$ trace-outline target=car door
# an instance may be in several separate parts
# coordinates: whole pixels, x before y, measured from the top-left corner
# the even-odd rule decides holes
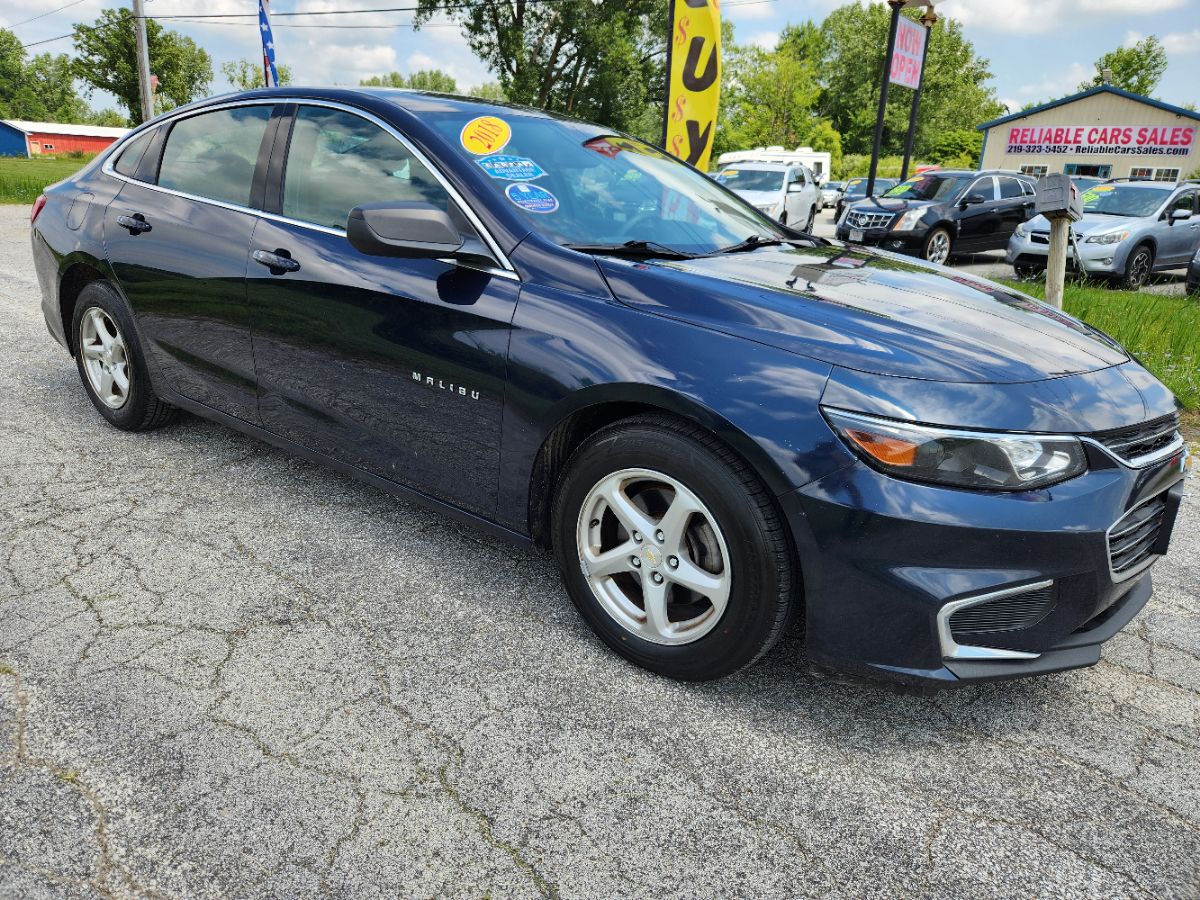
[[[1192,188],[1180,192],[1167,206],[1156,229],[1156,235],[1158,239],[1158,256],[1155,267],[1162,268],[1185,265],[1191,258],[1200,242],[1200,218],[1196,213],[1197,191]],[[1181,210],[1193,213],[1191,218],[1173,222],[1171,218],[1173,213]]]
[[[344,231],[349,210],[359,204],[392,201],[426,201],[445,208],[466,235],[477,239],[479,227],[434,170],[395,131],[375,118],[332,105],[301,104],[280,134],[276,154],[287,157],[266,195],[267,210],[254,231],[249,279],[260,412],[265,427],[309,449],[479,513],[492,514],[495,504],[509,332],[520,283],[498,258],[495,267],[470,268],[443,260],[367,256],[351,246]]]
[[[808,208],[806,202],[807,196],[805,190],[804,173],[800,167],[792,167],[787,172],[785,182],[785,202],[787,213],[787,222],[795,227],[802,227],[807,222]]]
[[[993,235],[1002,228],[995,176],[984,176],[979,178],[964,192],[960,201],[957,215],[958,225],[958,251],[975,251],[989,246]],[[970,204],[966,204],[966,198],[977,194],[984,198],[983,202]]]
[[[145,153],[134,177],[115,173],[126,182],[106,210],[103,231],[106,252],[118,282],[133,311],[156,368],[169,387],[185,397],[241,419],[257,423],[255,376],[246,293],[247,255],[257,216],[251,209],[255,175],[272,120],[273,104],[250,104],[205,111],[167,123]]]
[[[997,206],[999,221],[999,227],[993,234],[986,236],[981,248],[994,249],[1005,248],[1016,227],[1028,219],[1032,213],[1035,199],[1025,191],[1022,181],[1016,178],[1007,176],[998,176],[999,200]]]

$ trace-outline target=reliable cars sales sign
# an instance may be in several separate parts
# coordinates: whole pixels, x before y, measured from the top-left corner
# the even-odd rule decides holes
[[[1150,126],[1118,125],[1114,126],[1016,126],[1009,129],[1007,153],[1015,154],[1136,155],[1187,156],[1191,151],[1198,129],[1194,126]]]

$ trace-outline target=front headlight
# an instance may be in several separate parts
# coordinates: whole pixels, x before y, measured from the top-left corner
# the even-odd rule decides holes
[[[1085,241],[1087,243],[1102,244],[1106,245],[1119,243],[1128,237],[1130,231],[1111,232],[1102,234],[1096,234],[1088,236]]]
[[[1014,233],[1017,237],[1025,238],[1028,233],[1025,223],[1021,223],[1016,226]]]
[[[893,226],[893,231],[910,231],[916,228],[924,216],[925,209],[910,210],[901,214]]]
[[[1086,471],[1087,465],[1083,447],[1077,439],[1069,436],[1009,434],[964,431],[915,424],[822,407],[827,419],[854,452],[870,465],[896,477],[963,488],[1014,491],[1043,487],[1063,481]]]

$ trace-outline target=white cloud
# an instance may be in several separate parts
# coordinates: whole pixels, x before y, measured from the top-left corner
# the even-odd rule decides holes
[[[346,86],[356,85],[363,78],[396,70],[397,56],[395,48],[388,44],[357,44],[349,45],[319,44],[311,39],[305,65],[296,65],[296,83],[332,84]]]
[[[778,42],[779,36],[778,32],[772,31],[763,31],[750,36],[749,43],[760,47],[765,50],[769,51],[774,50]]]
[[[1168,54],[1175,55],[1195,54],[1200,52],[1200,29],[1195,29],[1189,32],[1182,32],[1168,33],[1161,38],[1164,48]]]
[[[1075,62],[1063,69],[1059,69],[1037,81],[1022,85],[1015,90],[1022,104],[1032,100],[1048,100],[1075,92],[1080,84],[1094,76],[1094,67]]]
[[[738,22],[760,20],[774,17],[777,12],[775,5],[771,0],[734,0],[722,6],[722,14],[736,25]]]
[[[966,26],[985,31],[995,31],[1015,33],[1044,33],[1079,22],[1114,17],[1146,16],[1187,6],[1189,0],[1142,0],[1134,7],[1129,0],[1008,0],[999,6],[974,0],[948,0],[937,6],[938,11],[959,20]]]

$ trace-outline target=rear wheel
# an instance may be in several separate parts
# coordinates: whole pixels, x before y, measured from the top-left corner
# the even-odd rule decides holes
[[[87,285],[77,298],[72,318],[72,340],[77,367],[86,392],[96,408],[109,423],[122,430],[137,431],[162,427],[175,419],[177,410],[163,402],[154,394],[140,349],[135,338],[132,319],[122,299],[109,284],[98,281]]]
[[[807,233],[812,233],[815,225],[816,211],[816,206],[814,206],[810,209],[810,213],[803,231]]]
[[[1150,247],[1144,244],[1134,249],[1127,260],[1124,274],[1120,278],[1120,285],[1127,290],[1138,290],[1144,285],[1152,271],[1153,263],[1153,253]]]
[[[749,467],[706,432],[668,417],[648,416],[625,420],[601,431],[573,455],[556,491],[552,523],[555,554],[571,599],[597,635],[622,656],[654,672],[683,680],[709,680],[732,674],[759,659],[782,636],[792,605],[794,569],[784,526],[764,486]]]
[[[923,259],[941,265],[946,264],[950,258],[952,247],[952,241],[949,231],[943,227],[939,227],[932,230],[927,236],[923,245]]]

